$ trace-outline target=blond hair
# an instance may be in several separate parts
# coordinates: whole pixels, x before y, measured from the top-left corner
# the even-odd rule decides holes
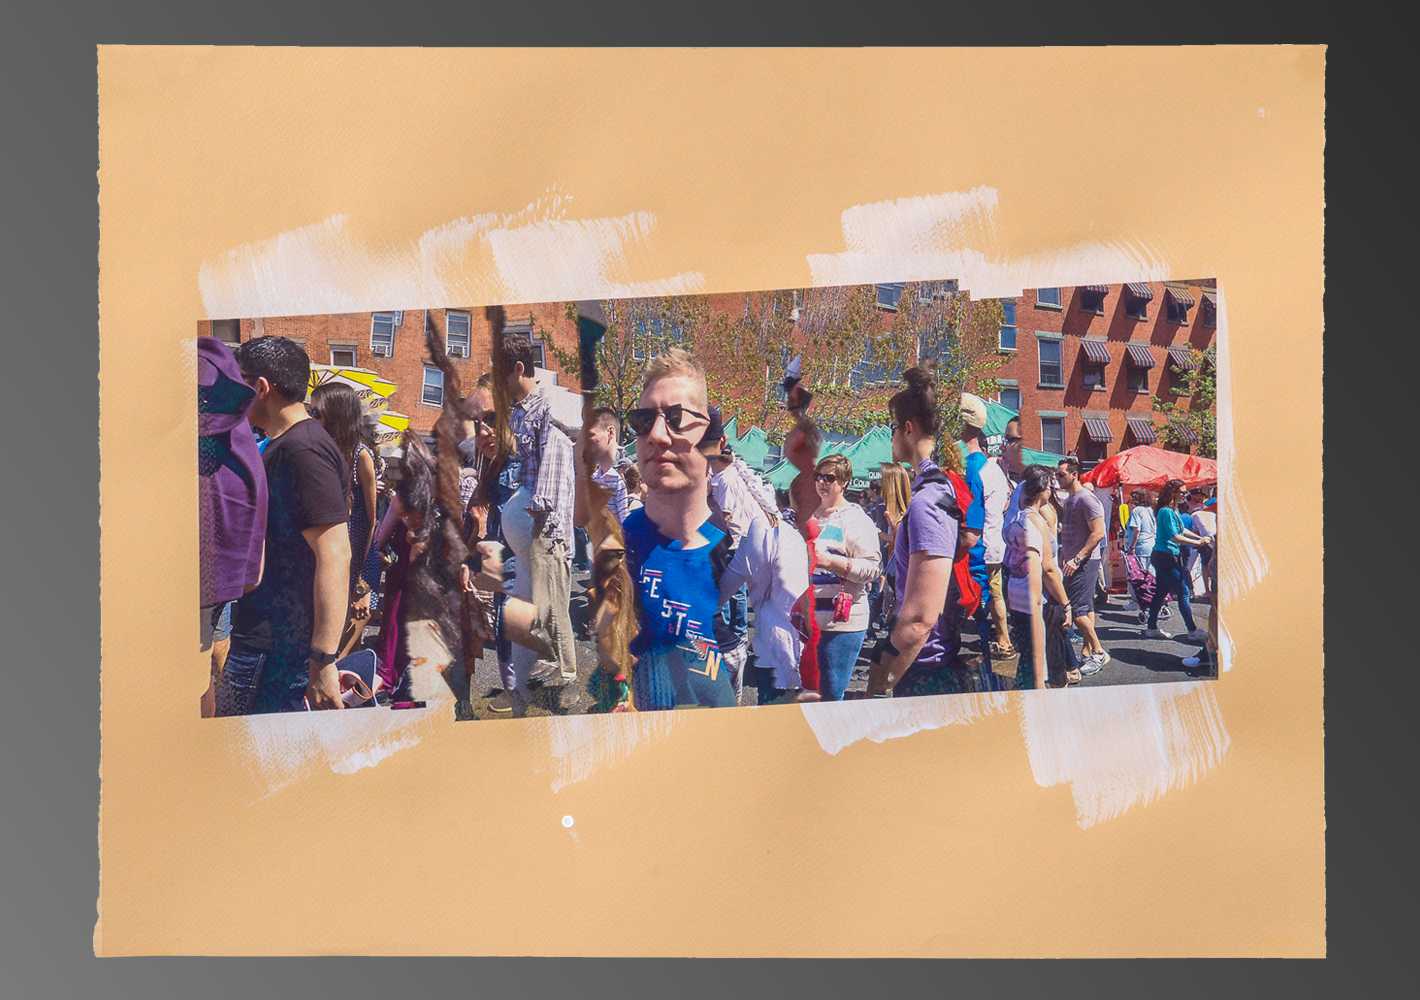
[[[689,352],[681,348],[672,348],[653,357],[648,361],[644,372],[642,393],[646,392],[654,382],[667,377],[682,377],[692,380],[697,387],[699,401],[703,404],[708,401],[707,374],[702,364]]]

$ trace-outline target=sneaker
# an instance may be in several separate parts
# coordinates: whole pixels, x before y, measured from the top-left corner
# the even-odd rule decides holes
[[[1085,658],[1078,669],[1081,676],[1091,676],[1100,672],[1103,666],[1103,662],[1097,654]]]
[[[1131,599],[1124,607],[1124,610],[1129,611],[1141,611],[1136,601]]]
[[[1099,653],[1093,654],[1092,658],[1097,658],[1101,666],[1108,664],[1112,659],[1108,651],[1102,649]]]
[[[1205,641],[1208,637],[1208,633],[1205,629],[1195,628],[1181,637],[1189,641]]]
[[[507,714],[512,712],[513,708],[512,700],[509,694],[506,690],[500,690],[490,698],[488,704],[488,709],[493,712],[499,714]]]
[[[540,683],[546,683],[561,676],[559,667],[554,663],[546,661],[538,661],[530,672],[529,681]]]
[[[1148,629],[1146,628],[1143,634],[1145,638],[1158,639],[1169,639],[1173,638],[1172,634],[1164,631],[1158,628]]]
[[[1191,670],[1203,668],[1211,668],[1211,661],[1206,658],[1198,656],[1184,658],[1181,662],[1182,666]]]
[[[1140,610],[1138,614],[1138,623],[1142,625],[1147,624],[1148,616],[1146,611]]]

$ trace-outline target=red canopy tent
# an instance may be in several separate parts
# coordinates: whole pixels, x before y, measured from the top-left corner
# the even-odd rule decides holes
[[[1170,479],[1181,479],[1188,487],[1217,483],[1217,466],[1214,460],[1167,451],[1156,447],[1140,445],[1117,453],[1099,464],[1081,477],[1082,481],[1106,489],[1118,486],[1147,488],[1153,490],[1161,489]]]

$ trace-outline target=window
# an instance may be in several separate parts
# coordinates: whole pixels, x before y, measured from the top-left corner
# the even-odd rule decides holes
[[[534,364],[536,368],[547,369],[545,358],[545,346],[540,340],[534,337],[531,347],[534,360]]]
[[[1000,330],[1000,350],[1015,352],[1017,331],[1016,324],[1016,304],[1013,300],[1002,302],[1003,314],[1003,324]]]
[[[442,407],[444,391],[444,376],[442,370],[435,367],[425,366],[421,401],[425,404]]]
[[[1081,289],[1079,293],[1080,311],[1086,313],[1103,314],[1104,308],[1104,300],[1107,293],[1096,290]]]
[[[1013,386],[1002,386],[1000,389],[999,400],[1002,406],[1019,413],[1021,408],[1021,397],[1020,388]]]
[[[1054,340],[1038,339],[1039,359],[1039,382],[1043,385],[1063,387],[1062,354],[1062,346],[1060,341]]]
[[[1140,320],[1147,319],[1148,300],[1133,296],[1126,296],[1125,313],[1127,317]]]
[[[1166,296],[1167,304],[1167,322],[1174,324],[1186,325],[1188,321],[1188,308],[1172,295]]]
[[[394,332],[396,327],[395,314],[391,312],[378,312],[372,314],[371,340],[371,353],[378,357],[392,357]]]
[[[1089,440],[1083,443],[1079,453],[1082,469],[1086,471],[1093,468],[1105,459],[1106,443]]]
[[[877,284],[877,306],[883,310],[896,311],[906,283],[898,282],[897,283]]]
[[[356,366],[356,352],[354,348],[331,348],[331,365],[339,367],[350,367],[352,368]]]
[[[1203,326],[1207,328],[1216,328],[1217,322],[1216,305],[1205,295],[1200,306],[1200,318]]]
[[[945,298],[948,293],[957,291],[958,282],[954,280],[941,281],[921,282],[918,286],[917,294],[919,303],[929,304],[936,299]]]
[[[210,335],[226,344],[234,346],[240,343],[240,321],[235,319],[210,321]]]
[[[803,306],[803,292],[797,290],[792,292],[792,303],[791,320],[797,322],[800,317],[801,310]]]
[[[1086,390],[1105,389],[1105,367],[1099,364],[1085,363],[1083,367],[1083,385]]]
[[[1148,392],[1148,369],[1130,365],[1127,369],[1127,387],[1129,392]]]
[[[448,311],[446,315],[446,351],[450,357],[466,358],[470,356],[470,313]]]
[[[1041,417],[1042,437],[1042,450],[1050,454],[1061,455],[1065,454],[1064,443],[1064,419],[1057,417]]]
[[[1057,309],[1061,308],[1061,290],[1058,286],[1051,288],[1043,288],[1037,289],[1036,298],[1036,303],[1038,307],[1052,308]]]

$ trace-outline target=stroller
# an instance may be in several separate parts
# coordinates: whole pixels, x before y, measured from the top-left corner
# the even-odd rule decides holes
[[[1133,552],[1125,552],[1124,557],[1127,581],[1139,609],[1140,619],[1143,622],[1155,595],[1156,580],[1148,571],[1146,567]],[[1166,601],[1160,612],[1160,620],[1171,617],[1171,611]]]

